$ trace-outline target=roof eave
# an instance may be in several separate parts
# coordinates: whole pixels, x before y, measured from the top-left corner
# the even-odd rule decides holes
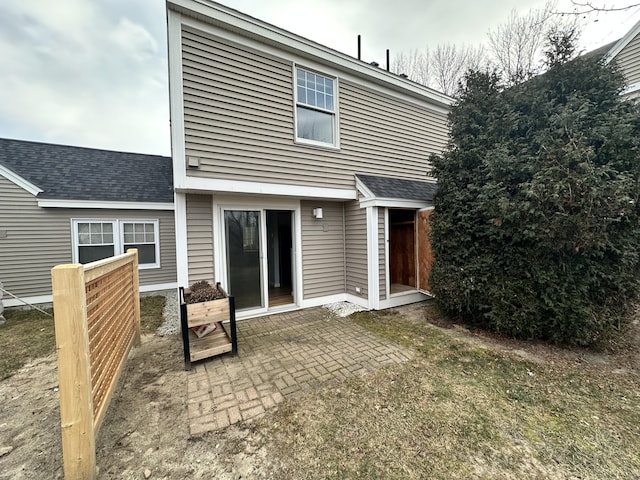
[[[168,9],[214,25],[221,28],[270,44],[287,51],[292,51],[320,62],[329,64],[375,83],[427,101],[440,107],[448,109],[455,102],[451,97],[411,81],[402,78],[397,75],[320,44],[215,2],[203,0],[167,0]]]

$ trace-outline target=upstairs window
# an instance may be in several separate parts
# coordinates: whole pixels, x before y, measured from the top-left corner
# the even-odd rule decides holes
[[[335,79],[305,70],[301,68],[296,68],[296,139],[304,143],[314,144],[324,146],[337,146],[337,139],[335,87]]]

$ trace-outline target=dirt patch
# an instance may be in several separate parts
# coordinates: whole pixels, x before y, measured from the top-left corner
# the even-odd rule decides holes
[[[189,438],[186,402],[186,375],[182,361],[182,348],[178,336],[162,337],[148,335],[143,337],[142,345],[133,351],[125,369],[121,383],[112,401],[97,440],[97,461],[100,479],[145,479],[145,470],[151,479],[210,479],[265,478],[260,469],[267,464],[261,437],[245,425],[238,425],[217,433],[195,438]],[[56,362],[55,356],[51,355],[23,367],[12,377],[0,382],[0,480],[40,479],[47,480],[63,478]]]
[[[420,353],[414,361],[315,391],[286,402],[251,424],[241,424],[193,438],[189,436],[187,417],[187,374],[183,368],[181,342],[177,335],[164,337],[145,335],[141,346],[133,351],[97,439],[98,479],[165,479],[364,478],[566,478],[598,478],[598,472],[610,471],[610,478],[631,478],[640,471],[635,449],[638,436],[638,351],[629,350],[610,355],[505,339],[455,324],[438,327],[425,322],[431,314],[429,304],[418,304],[393,311],[362,314],[376,317],[385,337],[412,347]],[[55,356],[51,355],[23,367],[13,376],[0,382],[0,480],[62,479],[62,463]]]

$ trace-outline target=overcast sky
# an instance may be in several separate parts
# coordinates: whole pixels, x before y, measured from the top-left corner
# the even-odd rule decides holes
[[[1,0],[0,5],[0,137],[84,146],[116,150],[170,155],[168,103],[165,0]],[[503,23],[514,8],[523,13],[544,6],[544,0],[358,0],[222,0],[223,4],[353,56],[357,54],[356,36],[362,34],[363,60],[384,63],[385,48],[394,53],[435,46],[439,43],[470,44],[486,43],[486,31]],[[582,47],[590,50],[621,37],[640,20],[640,7],[627,12],[594,14],[588,17]],[[572,10],[570,0],[560,0],[558,9]],[[631,3],[624,0],[607,0],[606,5]]]

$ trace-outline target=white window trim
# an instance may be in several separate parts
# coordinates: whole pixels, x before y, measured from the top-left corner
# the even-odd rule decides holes
[[[307,67],[294,63],[292,69],[293,87],[293,105],[294,127],[294,143],[303,145],[335,150],[340,150],[339,107],[339,82],[337,77],[324,73],[312,68]],[[298,101],[297,74],[298,68],[333,80],[334,84],[333,94],[334,100],[334,106],[333,111],[312,106]],[[298,127],[297,110],[298,106],[333,115],[333,134],[334,142],[330,143],[322,142],[304,138],[298,137]]]
[[[124,250],[124,231],[123,224],[128,223],[150,223],[154,225],[155,243],[155,253],[156,263],[139,264],[139,270],[152,269],[160,268],[160,244],[159,219],[118,219],[108,218],[104,219],[94,218],[79,218],[77,219],[72,219],[72,259],[73,263],[79,263],[79,244],[78,223],[111,223],[113,227],[114,247],[114,255],[119,255],[126,252]]]

